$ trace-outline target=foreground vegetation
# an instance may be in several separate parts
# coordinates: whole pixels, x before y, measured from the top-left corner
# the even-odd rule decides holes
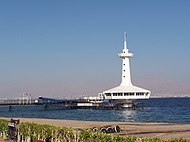
[[[91,130],[82,131],[80,130],[76,130],[71,128],[59,127],[47,125],[43,125],[31,123],[23,123],[19,124],[19,133],[18,138],[19,136],[19,141],[29,141],[34,142],[39,139],[44,140],[47,142],[190,142],[189,140],[182,139],[164,140],[157,138],[148,138],[132,136],[122,136],[115,134],[107,134],[99,132],[95,132]],[[8,121],[4,120],[0,120],[0,130],[1,136],[6,135],[7,135],[8,131]]]

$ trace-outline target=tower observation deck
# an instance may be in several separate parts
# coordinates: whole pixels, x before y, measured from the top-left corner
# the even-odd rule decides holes
[[[121,84],[118,86],[103,92],[105,99],[124,99],[128,100],[139,99],[147,99],[149,98],[151,93],[150,91],[133,85],[131,81],[130,66],[129,59],[134,56],[132,55],[134,54],[130,53],[127,47],[127,39],[126,32],[124,32],[124,47],[121,53],[118,54],[119,56],[122,60],[122,77]]]

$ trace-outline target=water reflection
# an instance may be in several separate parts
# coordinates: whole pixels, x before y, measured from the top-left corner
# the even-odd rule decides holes
[[[134,122],[136,117],[136,111],[134,110],[124,110],[119,112],[122,112],[117,114],[121,115],[119,116],[122,117],[122,121],[130,121]]]

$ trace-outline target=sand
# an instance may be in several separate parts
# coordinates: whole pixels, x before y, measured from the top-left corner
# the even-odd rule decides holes
[[[103,126],[111,125],[112,126],[116,126],[116,125],[120,126],[122,130],[119,134],[124,135],[130,135],[147,137],[156,138],[154,137],[165,139],[181,138],[188,139],[190,140],[190,124],[181,124],[161,123],[155,123],[127,122],[103,122],[87,121],[67,120],[46,119],[29,118],[14,118],[16,119],[20,119],[21,122],[28,122],[40,124],[47,124],[51,125],[60,126],[69,127],[77,129],[81,129],[86,130],[84,129],[96,127],[99,128]],[[5,118],[0,118],[0,119],[4,119],[9,120],[11,119]]]

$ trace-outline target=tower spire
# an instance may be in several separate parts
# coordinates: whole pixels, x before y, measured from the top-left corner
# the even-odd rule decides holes
[[[124,34],[124,49],[127,49],[127,35],[125,31]]]

